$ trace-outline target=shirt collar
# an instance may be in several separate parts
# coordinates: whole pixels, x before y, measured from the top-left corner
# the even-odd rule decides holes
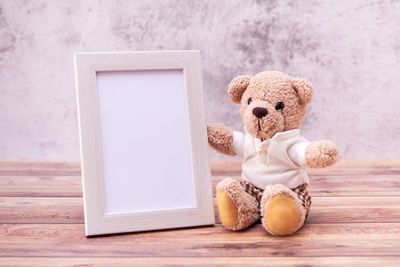
[[[269,141],[281,141],[290,139],[295,137],[299,137],[300,135],[300,129],[294,129],[282,132],[279,132],[275,134],[272,138],[261,141],[260,139],[253,136],[247,131],[246,127],[244,127],[244,130],[247,135],[251,135],[254,139],[258,141],[258,143],[261,143]]]

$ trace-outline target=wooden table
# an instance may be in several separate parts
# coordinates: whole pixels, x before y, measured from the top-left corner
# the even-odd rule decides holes
[[[187,265],[185,264],[208,265],[258,264],[263,265],[330,265],[334,266],[352,264],[364,266],[400,266],[400,159],[389,160],[341,160],[336,166],[322,170],[309,170],[313,203],[308,222],[296,235],[283,238],[268,236],[259,223],[243,232],[230,232],[224,229],[219,222],[215,226],[125,234],[100,237],[86,238],[84,234],[80,165],[75,162],[0,162],[0,265],[42,265],[101,264],[109,266],[115,264],[125,265],[132,264]],[[236,161],[214,161],[212,165],[214,186],[223,176],[240,176],[240,164]]]

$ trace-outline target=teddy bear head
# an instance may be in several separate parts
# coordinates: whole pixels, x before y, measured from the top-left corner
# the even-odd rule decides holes
[[[228,92],[230,100],[234,103],[240,104],[240,113],[247,131],[252,135],[261,139],[268,139],[272,137],[277,133],[299,128],[303,122],[306,111],[306,106],[311,102],[313,95],[313,91],[311,83],[301,78],[294,78],[284,73],[275,71],[264,71],[252,77],[246,75],[238,76],[231,81]]]

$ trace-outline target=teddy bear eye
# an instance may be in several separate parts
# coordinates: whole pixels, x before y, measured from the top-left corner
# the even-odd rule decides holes
[[[284,104],[282,102],[278,102],[275,107],[276,110],[282,110],[284,108]]]
[[[249,106],[252,101],[252,98],[250,97],[247,102],[248,102],[248,104]]]

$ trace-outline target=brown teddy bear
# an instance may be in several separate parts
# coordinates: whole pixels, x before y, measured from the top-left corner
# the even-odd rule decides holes
[[[326,140],[310,142],[300,135],[299,129],[304,119],[307,105],[311,102],[313,95],[312,85],[304,79],[294,78],[281,72],[271,71],[266,71],[253,76],[238,76],[231,81],[228,92],[231,102],[240,104],[240,112],[244,125],[244,133],[235,131],[222,124],[212,124],[207,127],[209,145],[217,151],[229,155],[239,155],[242,160],[242,181],[226,178],[218,183],[216,198],[221,222],[227,229],[235,231],[249,227],[261,217],[262,224],[266,231],[273,235],[289,235],[294,233],[302,227],[308,214],[312,198],[308,195],[307,188],[309,180],[304,167],[317,168],[328,167],[336,162],[338,154],[338,148],[333,142]]]

